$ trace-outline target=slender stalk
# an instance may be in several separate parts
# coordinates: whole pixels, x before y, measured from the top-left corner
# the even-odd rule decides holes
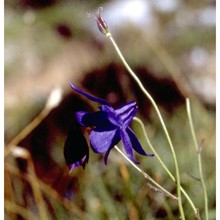
[[[7,156],[16,145],[20,142],[37,127],[47,116],[51,111],[54,108],[60,103],[62,96],[62,91],[60,88],[56,88],[52,90],[48,98],[44,108],[33,120],[19,133],[9,142],[5,148],[5,151],[4,156]]]
[[[34,213],[19,205],[17,205],[17,204],[6,199],[4,201],[4,206],[6,211],[11,213],[18,214],[25,219],[30,219],[35,220],[39,219]]]
[[[198,163],[200,178],[203,190],[204,197],[205,215],[206,220],[210,219],[209,218],[208,207],[208,200],[206,187],[203,174],[203,171],[201,157],[201,153],[197,140],[194,127],[191,113],[190,102],[189,98],[186,98],[186,108],[189,121],[189,123],[193,140],[194,144],[195,147],[197,152],[198,157]]]
[[[38,179],[36,175],[34,166],[30,155],[29,154],[28,163],[28,168],[31,175],[30,176],[30,183],[32,186],[33,192],[35,199],[35,201],[38,207],[39,211],[39,219],[41,220],[48,219],[47,209],[46,208],[42,193],[40,189],[40,185]]]
[[[78,216],[80,220],[81,219],[88,219],[83,211],[79,209],[77,205],[76,205],[72,202],[66,198],[59,195],[59,193],[50,186],[43,182],[42,180],[38,179],[39,184],[40,188],[45,195],[49,198],[53,199],[53,200],[58,202],[62,204],[68,211]],[[31,173],[21,173],[19,169],[13,165],[9,164],[10,163],[5,162],[5,168],[9,173],[14,175],[18,177],[27,181],[30,181],[30,179],[33,174]],[[37,219],[39,219],[38,217]]]
[[[114,147],[129,163],[138,171],[147,179],[152,183],[158,188],[165,193],[170,197],[173,199],[177,199],[175,200],[179,199],[173,195],[165,189],[154,180],[145,172],[132,161],[116,146]]]
[[[158,116],[165,134],[168,141],[173,158],[176,174],[177,193],[178,197],[178,204],[182,220],[185,220],[185,217],[182,204],[181,192],[180,185],[180,177],[177,159],[176,156],[172,142],[168,132],[165,124],[162,117],[158,107],[154,100],[147,90],[144,87],[139,79],[136,75],[132,70],[126,61],[121,52],[119,48],[114,40],[112,36],[109,31],[109,34],[105,36],[109,38],[116,51],[124,65],[130,74],[139,86],[142,91],[150,101],[152,104]]]
[[[32,188],[33,194],[35,201],[37,209],[38,207],[39,214],[38,219],[42,220],[47,219],[48,219],[48,215],[43,196],[41,191],[40,186],[39,180],[36,174],[34,166],[30,153],[26,149],[17,147],[15,148],[13,148],[13,152],[12,152],[14,157],[19,158],[25,159],[27,162],[27,169],[28,169],[27,173],[29,174],[29,178],[28,180]],[[7,163],[5,163],[5,164],[7,168]]]
[[[175,178],[168,168],[162,160],[161,157],[160,157],[151,143],[149,138],[145,129],[145,127],[143,123],[139,118],[135,117],[134,116],[133,120],[139,123],[141,127],[145,138],[150,148],[159,162],[166,172],[175,183],[176,181],[176,179]],[[193,202],[189,196],[186,192],[182,187],[181,185],[180,188],[182,192],[188,201],[192,208],[196,217],[198,220],[200,219],[198,210],[195,206]]]
[[[29,124],[19,133],[10,141],[5,148],[5,156],[7,156],[16,145],[20,142],[29,134],[42,122],[45,117],[49,114],[49,112],[51,111],[46,108],[45,107],[35,119]]]

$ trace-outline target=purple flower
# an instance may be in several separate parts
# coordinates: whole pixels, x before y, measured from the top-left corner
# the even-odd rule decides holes
[[[83,166],[84,169],[86,163],[88,162],[89,156],[89,151],[86,139],[85,139],[78,123],[76,122],[74,123],[73,123],[69,129],[68,135],[64,145],[64,156],[65,160],[70,172],[72,172],[75,167]]]
[[[81,90],[70,83],[72,89],[89,99],[100,104],[99,111],[90,113],[83,111],[76,112],[76,118],[78,122],[81,126],[92,127],[93,128],[89,136],[92,149],[97,153],[105,153],[105,157],[104,160],[107,165],[107,159],[110,152],[113,147],[121,140],[122,140],[126,154],[133,162],[138,163],[134,158],[133,151],[134,150],[142,155],[149,156],[154,156],[151,154],[146,154],[136,136],[132,130],[129,126],[131,122],[137,111],[137,107],[136,102],[130,102],[124,105],[117,109],[113,109],[108,102],[102,99],[93,96]]]

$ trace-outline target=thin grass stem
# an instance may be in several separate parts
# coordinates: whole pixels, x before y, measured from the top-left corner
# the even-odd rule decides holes
[[[59,195],[59,193],[50,186],[42,181],[43,180],[38,179],[39,184],[40,188],[42,191],[47,197],[52,199],[53,201],[57,201],[63,205],[66,209],[76,215],[81,219],[88,219],[88,218],[83,211],[78,208],[75,204],[66,198]],[[8,172],[9,173],[14,175],[20,178],[30,182],[30,178],[31,179],[33,174],[31,173],[21,173],[19,169],[13,165],[10,164],[6,162],[5,164],[5,168]]]
[[[196,136],[193,122],[192,117],[190,105],[190,101],[189,98],[186,98],[186,106],[187,114],[189,122],[191,132],[195,148],[196,148],[198,161],[199,173],[202,186],[203,190],[204,198],[205,218],[207,220],[209,219],[208,204],[208,199],[206,187],[203,174],[203,171],[201,157],[201,151],[199,146],[197,140]]]
[[[20,142],[34,130],[47,116],[51,111],[53,108],[57,107],[60,102],[62,98],[62,92],[61,88],[56,88],[52,90],[48,98],[44,108],[26,127],[22,130],[6,145],[5,149],[4,156],[7,156],[19,142]]]
[[[24,219],[28,219],[31,218],[33,220],[37,220],[39,219],[34,213],[19,205],[15,204],[15,203],[8,200],[5,200],[4,203],[5,208],[7,211],[11,213],[18,214],[24,218]]]
[[[122,62],[130,74],[139,86],[141,90],[150,101],[152,104],[158,116],[160,121],[166,137],[171,151],[174,163],[176,174],[177,193],[178,197],[178,204],[180,213],[182,220],[185,220],[184,209],[183,211],[182,201],[180,185],[181,186],[180,180],[180,176],[178,164],[176,156],[172,142],[165,124],[161,114],[157,105],[152,97],[147,90],[146,90],[141,82],[137,76],[132,70],[126,61],[120,50],[111,34],[108,34],[108,36],[106,35],[110,40],[120,58]]]
[[[5,152],[4,155],[7,156],[17,144],[21,141],[29,134],[42,122],[45,117],[49,114],[50,110],[49,110],[46,108],[45,107],[35,119],[30,123],[19,133],[7,144],[5,148]]]
[[[38,177],[37,178],[36,174],[33,162],[32,163],[31,155],[29,155],[28,160],[28,168],[31,175],[30,176],[30,182],[32,186],[33,192],[37,206],[38,206],[39,214],[39,219],[43,220],[48,219],[48,215],[44,199],[42,193],[40,189],[40,185]]]
[[[145,138],[150,148],[159,162],[166,172],[175,183],[176,181],[176,179],[175,178],[168,168],[162,160],[161,158],[151,143],[151,142],[147,134],[145,127],[143,123],[138,117],[134,117],[133,120],[139,123],[143,132]],[[180,188],[182,192],[188,201],[191,207],[192,208],[196,218],[197,219],[199,220],[200,219],[198,210],[195,206],[193,202],[189,196],[184,189],[183,189],[181,185]]]
[[[139,172],[148,180],[153,184],[159,189],[165,193],[170,197],[173,199],[177,200],[178,199],[177,197],[173,195],[165,189],[154,180],[145,172],[132,161],[116,146],[114,147],[129,163]]]

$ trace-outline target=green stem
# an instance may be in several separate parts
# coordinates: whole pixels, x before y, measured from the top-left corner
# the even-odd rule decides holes
[[[144,87],[139,79],[127,63],[120,50],[117,45],[109,31],[108,37],[113,45],[116,51],[124,65],[130,74],[134,79],[137,83],[144,94],[145,94],[152,104],[158,116],[168,141],[173,158],[176,174],[177,191],[178,199],[178,204],[182,220],[185,220],[184,212],[183,210],[181,194],[180,183],[180,177],[177,159],[176,156],[172,142],[166,127],[160,112],[154,100],[148,92]]]
[[[210,219],[209,218],[208,211],[208,201],[207,192],[203,175],[203,171],[201,159],[201,153],[197,140],[194,127],[191,113],[190,102],[189,98],[186,98],[186,108],[189,121],[191,131],[194,144],[195,147],[197,152],[198,158],[198,163],[200,178],[203,190],[204,196],[205,215],[206,220]]]
[[[139,123],[142,129],[144,136],[145,137],[148,144],[150,148],[154,154],[156,158],[157,158],[161,165],[173,181],[176,182],[176,180],[172,173],[170,171],[164,163],[160,157],[151,143],[149,138],[146,132],[146,131],[145,127],[143,123],[139,118],[135,117],[134,116],[133,120]],[[192,208],[197,219],[201,219],[197,216],[199,216],[198,210],[195,206],[193,202],[189,196],[184,189],[180,186],[180,188],[182,192],[188,201]]]
[[[173,199],[177,199],[175,200],[179,199],[173,195],[165,189],[154,180],[145,172],[132,161],[116,146],[114,147],[129,163],[138,171],[147,179],[152,183],[158,188],[162,191],[166,193],[167,195]]]

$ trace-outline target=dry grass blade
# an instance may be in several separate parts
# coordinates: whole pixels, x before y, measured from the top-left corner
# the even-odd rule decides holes
[[[40,219],[31,212],[25,208],[22,207],[10,201],[6,200],[5,201],[5,209],[9,212],[13,213],[18,214],[24,218],[25,219],[30,219],[35,220]]]
[[[52,188],[48,185],[42,181],[38,179],[38,181],[40,188],[42,191],[46,196],[51,198],[56,201],[61,203],[68,211],[76,215],[82,219],[88,219],[84,216],[86,215],[73,203],[67,199],[61,196]],[[30,175],[32,175],[33,174],[29,174],[21,173],[18,168],[10,164],[6,163],[5,164],[5,169],[7,169],[9,173],[10,173],[19,177],[26,180],[26,181],[30,181]]]

